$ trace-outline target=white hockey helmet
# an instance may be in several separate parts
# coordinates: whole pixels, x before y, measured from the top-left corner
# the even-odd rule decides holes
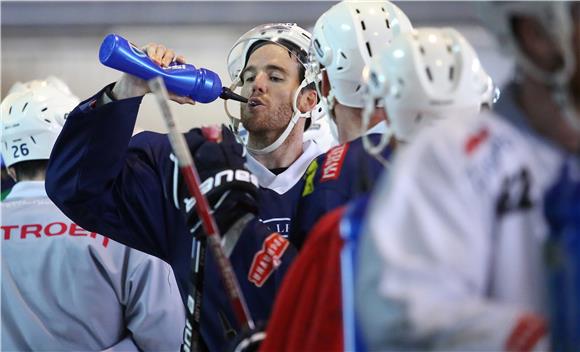
[[[364,104],[362,84],[362,74],[364,67],[370,63],[371,59],[385,49],[397,35],[412,30],[412,26],[406,15],[394,4],[386,0],[376,1],[341,1],[323,14],[317,21],[314,28],[310,58],[319,76],[322,69],[326,70],[330,85],[330,91],[328,97],[323,97],[319,90],[320,97],[329,115],[337,99],[344,106],[363,108]]]
[[[68,87],[60,80],[54,77],[50,77],[45,80],[36,80],[25,83],[17,83],[10,89],[9,94],[2,102],[0,107],[1,111],[2,152],[7,168],[18,162],[34,160],[47,160],[68,114],[78,103],[79,99],[71,93]]]
[[[310,84],[315,82],[317,78],[314,74],[308,59],[308,52],[311,42],[311,36],[309,32],[294,23],[270,23],[253,28],[237,40],[228,54],[227,61],[228,72],[233,82],[230,88],[233,90],[242,85],[242,80],[240,76],[247,63],[251,51],[258,42],[267,42],[278,45],[283,47],[291,53],[305,69],[304,77],[294,94],[293,105],[293,115],[288,125],[285,130],[274,143],[262,149],[247,148],[255,154],[266,154],[272,152],[282,145],[300,118],[311,118],[311,112],[300,112],[297,106],[298,97],[301,90]],[[238,133],[240,120],[229,112],[227,101],[225,103],[226,112],[231,122],[234,132]]]
[[[517,67],[524,73],[544,83],[553,87],[552,93],[554,101],[559,105],[570,126],[580,132],[580,113],[573,103],[572,91],[570,89],[570,82],[580,63],[576,62],[573,40],[574,16],[578,16],[578,10],[573,14],[573,5],[580,6],[577,2],[569,1],[511,2],[494,2],[487,4],[482,4],[480,8],[484,23],[496,36],[504,49],[510,54],[515,56]],[[555,71],[547,71],[538,66],[519,45],[517,37],[513,30],[513,19],[518,16],[522,16],[536,19],[544,28],[558,49],[563,61],[561,67]]]
[[[574,2],[558,1],[501,1],[499,2],[487,2],[479,4],[480,12],[483,23],[497,38],[501,48],[507,53],[515,57],[518,67],[527,74],[542,82],[554,85],[560,85],[565,84],[570,80],[575,68],[574,50],[572,42],[573,22],[571,7]],[[547,71],[537,66],[520,46],[516,35],[513,30],[513,19],[519,16],[535,18],[544,28],[555,44],[559,49],[563,59],[563,65],[559,70],[552,72]]]
[[[439,119],[458,117],[468,117],[478,114],[482,105],[489,104],[490,94],[494,89],[493,82],[481,65],[475,50],[459,32],[452,28],[421,28],[395,38],[390,47],[374,60],[365,71],[365,81],[369,92],[363,114],[363,128],[369,121],[377,100],[383,100],[391,125],[391,130],[397,140],[410,142],[419,130]],[[379,154],[387,140],[376,146],[371,145],[369,140],[363,137],[366,149],[373,155]]]

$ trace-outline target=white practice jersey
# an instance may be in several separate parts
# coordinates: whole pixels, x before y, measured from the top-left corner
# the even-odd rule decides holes
[[[2,232],[1,263],[2,267],[1,306],[2,328],[1,351],[48,350],[56,351],[75,350],[136,350],[175,351],[179,350],[185,319],[184,308],[171,267],[159,259],[129,248],[100,235],[86,231],[69,220],[47,197],[43,181],[18,182],[1,206]]]
[[[536,136],[492,115],[483,115],[472,119],[443,121],[438,125],[423,131],[414,142],[397,156],[387,179],[383,179],[371,202],[366,231],[362,239],[357,284],[357,306],[370,350],[399,349],[475,350],[500,351],[510,346],[524,346],[542,331],[537,321],[547,317],[542,251],[548,228],[543,217],[543,195],[555,181],[565,158],[564,152]]]

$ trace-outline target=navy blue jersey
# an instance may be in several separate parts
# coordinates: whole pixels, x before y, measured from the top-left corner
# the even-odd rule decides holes
[[[296,215],[291,225],[291,232],[289,239],[294,246],[300,248],[315,223],[325,214],[331,210],[343,205],[357,196],[371,192],[376,180],[382,173],[384,166],[376,159],[365,151],[361,137],[350,142],[333,147],[325,154],[321,155],[310,164],[304,176],[304,186]],[[389,144],[382,152],[382,157],[388,160],[393,152]],[[369,135],[373,143],[378,143],[382,135],[377,133]]]
[[[289,236],[290,223],[296,212],[296,206],[300,198],[304,183],[303,178],[290,189],[290,190],[283,194],[279,194],[269,189],[261,187],[258,197],[259,203],[259,209],[260,221],[267,225],[272,230],[280,233],[285,237]]]
[[[192,243],[183,212],[179,207],[181,200],[176,197],[177,170],[167,136],[159,133],[143,132],[131,138],[141,98],[131,98],[96,107],[96,100],[102,92],[83,102],[68,116],[67,121],[53,149],[47,173],[46,187],[50,197],[66,215],[88,230],[106,234],[112,239],[160,258],[172,265],[181,294],[185,301],[189,289]],[[256,268],[275,235],[256,219],[247,224],[230,258],[254,321],[264,321],[268,319],[277,288],[295,252],[292,246],[284,246],[279,267]],[[201,326],[202,337],[211,351],[223,350],[228,342],[226,335],[231,328],[237,329],[235,317],[228,302],[211,252],[208,248],[205,265]],[[192,134],[185,133],[186,140],[192,142]]]
[[[258,197],[259,205],[259,215],[260,221],[269,226],[272,231],[276,231],[280,233],[286,238],[289,234],[290,224],[297,211],[296,207],[300,200],[305,181],[303,176],[312,161],[322,153],[317,144],[312,141],[306,141],[303,145],[303,153],[285,170],[277,175],[266,168],[250,155],[248,155],[247,166],[250,171],[258,178],[260,189]]]

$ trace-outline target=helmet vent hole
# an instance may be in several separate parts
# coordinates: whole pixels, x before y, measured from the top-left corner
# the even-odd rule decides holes
[[[355,92],[359,92],[360,88],[361,90],[361,86],[359,83],[355,89]]]
[[[311,38],[308,34],[304,33],[301,33],[303,36],[310,40]]]
[[[361,26],[364,32],[365,29],[366,30],[365,22],[363,21],[361,21]]]
[[[420,53],[423,55],[425,55],[425,50],[423,46],[419,46]]]
[[[451,54],[452,54],[452,49],[451,45],[448,45],[447,48],[448,53]]]
[[[390,23],[388,19],[385,20],[386,24],[386,26],[389,30],[390,28]]]
[[[366,43],[366,45],[368,52],[369,56],[372,57],[372,53],[370,43],[368,40]]]
[[[319,113],[321,113],[323,109],[322,107],[319,107],[318,110]]]
[[[30,137],[34,144],[36,144],[36,142],[33,136],[30,136]]]
[[[422,114],[420,113],[419,112],[415,118],[415,122],[417,123],[420,123],[423,118]]]
[[[12,106],[10,106],[9,110],[9,114],[11,114],[12,110]]]
[[[432,82],[433,82],[433,79],[431,71],[429,67],[425,67],[427,68],[425,70],[429,80]]]
[[[400,77],[398,80],[399,86],[400,88],[396,90],[394,97],[397,99],[400,99],[402,95],[402,89],[404,86],[404,82]]]
[[[22,109],[22,112],[24,112],[24,111],[28,105],[28,102],[26,102]]]
[[[385,7],[381,7],[382,12],[386,12],[384,8]]]
[[[344,69],[342,66],[338,66],[340,67],[337,67],[337,71],[340,71]]]
[[[52,121],[48,119],[44,119],[44,121],[46,121],[48,123],[52,123]]]
[[[49,107],[44,107],[41,111],[41,112],[45,112],[48,108]]]
[[[450,66],[449,71],[449,80],[452,81],[454,77],[454,66]]]
[[[359,9],[355,9],[356,13],[359,14],[360,14],[360,10]]]
[[[347,57],[343,51],[340,51],[341,56],[345,59],[347,59]]]

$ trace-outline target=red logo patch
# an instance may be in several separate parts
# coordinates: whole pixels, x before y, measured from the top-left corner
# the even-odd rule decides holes
[[[261,250],[255,254],[248,275],[248,280],[253,283],[258,287],[261,287],[266,281],[272,273],[281,263],[281,258],[288,247],[289,243],[288,240],[282,237],[280,233],[272,233],[264,242]]]
[[[324,163],[322,167],[322,175],[320,181],[321,182],[337,179],[339,177],[346,153],[348,149],[348,144],[344,144],[334,147],[327,152],[326,157]]]
[[[489,132],[487,128],[483,128],[483,129],[473,135],[471,135],[468,139],[465,144],[465,151],[467,155],[469,155],[473,153],[478,147],[482,143],[489,137]]]

